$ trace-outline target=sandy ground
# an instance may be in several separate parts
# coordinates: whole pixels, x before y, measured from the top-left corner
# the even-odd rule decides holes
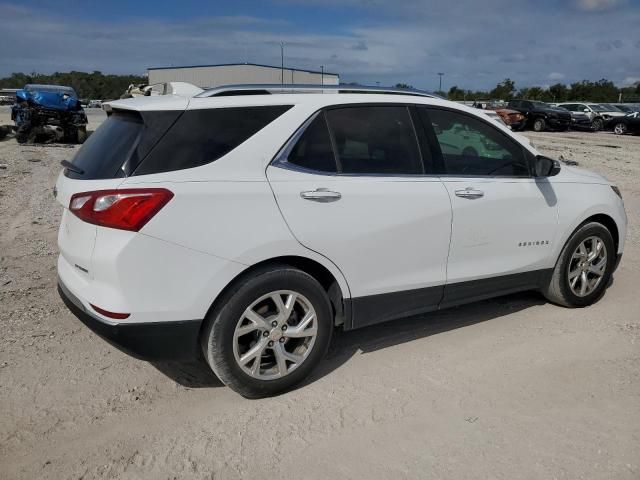
[[[528,134],[543,153],[574,160],[617,181],[623,191],[630,222],[626,252],[614,282],[600,303],[578,311],[551,306],[535,293],[514,295],[434,314],[337,335],[326,360],[307,385],[280,397],[256,401],[245,400],[220,384],[213,375],[200,365],[150,364],[130,358],[95,336],[68,312],[55,293],[56,232],[61,210],[51,195],[60,160],[71,158],[76,148],[18,146],[13,138],[0,143],[0,208],[0,478],[150,478],[238,479],[243,478],[350,479],[368,478],[529,479],[640,479],[640,274],[640,137],[615,137],[609,133]],[[93,128],[103,117],[98,113],[90,116]],[[0,111],[0,124],[8,122],[6,110]]]

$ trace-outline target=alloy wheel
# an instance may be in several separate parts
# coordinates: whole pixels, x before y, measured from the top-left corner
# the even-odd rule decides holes
[[[619,123],[615,125],[614,129],[614,133],[618,135],[622,135],[622,134],[626,133],[626,125],[623,123]]]
[[[607,250],[604,242],[599,236],[590,236],[582,241],[575,250],[570,261],[567,275],[570,288],[573,294],[579,297],[585,297],[594,291],[601,282],[605,274],[607,265]]]
[[[316,312],[309,300],[299,293],[288,290],[280,290],[263,295],[246,308],[236,325],[233,338],[233,351],[236,362],[245,373],[256,379],[267,380],[281,378],[289,374],[300,366],[312,351],[317,336],[318,326]]]

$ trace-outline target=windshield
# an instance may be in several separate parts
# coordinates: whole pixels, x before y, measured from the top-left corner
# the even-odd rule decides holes
[[[549,108],[549,105],[543,102],[537,101],[533,101],[531,102],[534,107],[541,108]]]
[[[608,111],[607,108],[599,104],[590,104],[588,105],[593,111],[598,112],[604,112]]]
[[[29,84],[24,87],[24,90],[32,92],[40,92],[59,93],[66,94],[73,97],[77,97],[76,92],[70,87],[55,85],[47,85]]]
[[[610,104],[602,104],[603,108],[604,107],[610,111],[616,112],[619,111],[623,111],[617,107]]]

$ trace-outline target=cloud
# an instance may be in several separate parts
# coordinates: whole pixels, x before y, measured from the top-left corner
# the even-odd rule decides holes
[[[575,0],[575,5],[577,9],[584,11],[592,12],[603,11],[613,9],[618,7],[627,2],[623,0]]]
[[[364,50],[368,50],[368,48],[364,41],[360,41],[351,47],[354,50],[359,50],[363,51]]]
[[[621,40],[607,38],[602,25],[615,25],[616,32],[636,32],[640,21],[640,8],[624,2],[613,3],[630,6],[623,10],[610,9],[597,15],[575,9],[575,4],[546,0],[535,2],[515,2],[511,0],[484,0],[481,5],[475,0],[415,0],[411,2],[387,2],[380,0],[309,0],[295,6],[296,12],[287,17],[286,5],[278,5],[280,18],[253,16],[203,16],[168,19],[149,16],[128,17],[126,21],[101,20],[99,16],[79,19],[20,6],[3,5],[0,20],[0,45],[14,45],[19,38],[20,48],[4,48],[0,65],[0,77],[13,72],[48,72],[74,70],[143,74],[147,67],[244,62],[280,65],[280,40],[285,42],[285,65],[316,70],[323,64],[326,71],[339,73],[342,81],[386,84],[405,83],[430,90],[438,89],[438,72],[445,72],[442,85],[447,89],[453,85],[467,89],[491,88],[505,77],[515,80],[517,87],[540,85],[559,80],[569,82],[606,77],[619,84],[626,78],[640,76],[637,59],[640,39],[630,33]],[[340,21],[339,26],[314,20],[313,12],[328,8]],[[497,10],[509,22],[496,21]],[[307,18],[299,17],[301,9],[307,9]],[[513,28],[525,21],[529,27]]]
[[[564,79],[565,77],[565,75],[561,73],[557,72],[551,72],[547,77],[548,80],[555,81],[559,81]]]

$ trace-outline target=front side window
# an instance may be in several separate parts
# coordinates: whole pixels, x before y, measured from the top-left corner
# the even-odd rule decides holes
[[[420,110],[426,118],[425,124],[431,123],[441,151],[444,164],[444,174],[453,175],[476,176],[492,176],[529,177],[529,171],[523,148],[517,143],[488,123],[474,117],[453,111],[429,108]]]
[[[404,106],[361,106],[330,109],[325,113],[336,151],[339,172],[349,174],[423,174],[423,168],[416,136],[408,108]]]

